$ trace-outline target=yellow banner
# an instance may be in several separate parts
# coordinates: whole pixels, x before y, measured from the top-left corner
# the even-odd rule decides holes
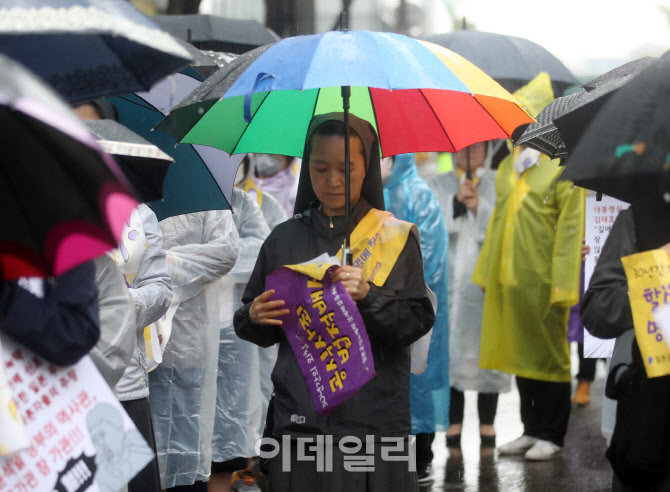
[[[636,254],[621,258],[628,281],[629,296],[635,329],[636,337],[648,377],[653,378],[670,374],[670,348],[655,320],[654,312],[660,307],[670,302],[670,256],[663,250],[658,249]]]
[[[327,269],[334,265],[326,263],[306,263],[308,264],[287,265],[285,266],[308,277],[320,281],[322,281]]]
[[[391,213],[373,209],[371,209],[352,232],[350,240],[353,253],[353,266],[362,270],[365,278],[378,286],[384,285],[407,241],[413,224],[395,219]],[[322,280],[327,269],[333,265],[319,264],[286,265],[286,266],[311,278]],[[337,256],[342,260],[340,251]]]

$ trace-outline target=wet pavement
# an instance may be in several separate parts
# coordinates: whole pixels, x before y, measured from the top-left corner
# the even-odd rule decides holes
[[[563,492],[584,491],[595,492],[611,490],[612,471],[605,457],[606,443],[600,432],[601,413],[605,371],[603,364],[599,363],[596,379],[591,389],[591,403],[586,407],[572,409],[563,455],[546,462],[526,462],[523,457],[500,456],[491,448],[480,450],[476,406],[476,392],[466,392],[466,411],[462,437],[462,453],[446,450],[444,433],[437,433],[433,447],[433,482],[420,487],[420,492],[454,491],[476,492]],[[521,436],[523,429],[519,416],[519,402],[517,389],[514,385],[511,392],[500,395],[495,425],[498,446]]]

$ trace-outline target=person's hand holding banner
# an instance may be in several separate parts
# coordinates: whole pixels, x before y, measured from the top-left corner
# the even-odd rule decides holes
[[[288,309],[280,309],[285,305],[285,301],[281,300],[270,300],[276,293],[275,289],[270,289],[255,298],[249,311],[250,317],[252,322],[259,325],[273,325],[280,326],[284,323],[278,318],[290,313]]]
[[[316,410],[326,418],[334,409],[352,396],[375,375],[373,358],[369,340],[363,321],[350,292],[359,299],[364,297],[364,290],[362,276],[357,276],[354,267],[341,267],[321,263],[317,264],[294,265],[281,268],[267,277],[266,284],[267,291],[255,300],[249,314],[265,324],[281,325],[311,391]],[[269,301],[271,296],[283,301]]]
[[[345,265],[333,271],[333,283],[341,282],[354,301],[358,301],[364,298],[370,289],[368,282],[364,279],[362,270],[353,266]]]

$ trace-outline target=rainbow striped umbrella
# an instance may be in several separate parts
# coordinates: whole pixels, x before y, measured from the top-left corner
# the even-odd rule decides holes
[[[350,112],[371,122],[379,133],[382,156],[421,151],[443,151],[454,152],[479,141],[511,137],[517,126],[534,121],[515,98],[482,71],[460,56],[438,45],[397,34],[362,31],[331,31],[323,34],[293,37],[248,52],[213,74],[170,113],[157,127],[171,134],[177,141],[217,147],[231,153],[262,152],[302,157],[308,124],[314,115],[343,110],[343,87],[350,87]]]

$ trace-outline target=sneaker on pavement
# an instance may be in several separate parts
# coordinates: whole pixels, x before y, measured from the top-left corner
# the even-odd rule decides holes
[[[256,483],[255,477],[253,473],[248,469],[240,470],[233,473],[232,481],[230,490],[233,492],[260,492],[260,489]]]
[[[549,460],[562,453],[563,448],[549,441],[539,440],[524,454],[526,460],[535,461],[542,461]]]
[[[540,439],[526,435],[522,435],[522,436],[510,442],[503,445],[498,448],[499,454],[504,455],[521,455],[525,453],[537,443]]]
[[[432,480],[432,466],[429,464],[425,469],[417,471],[417,481],[419,485],[430,483]]]

